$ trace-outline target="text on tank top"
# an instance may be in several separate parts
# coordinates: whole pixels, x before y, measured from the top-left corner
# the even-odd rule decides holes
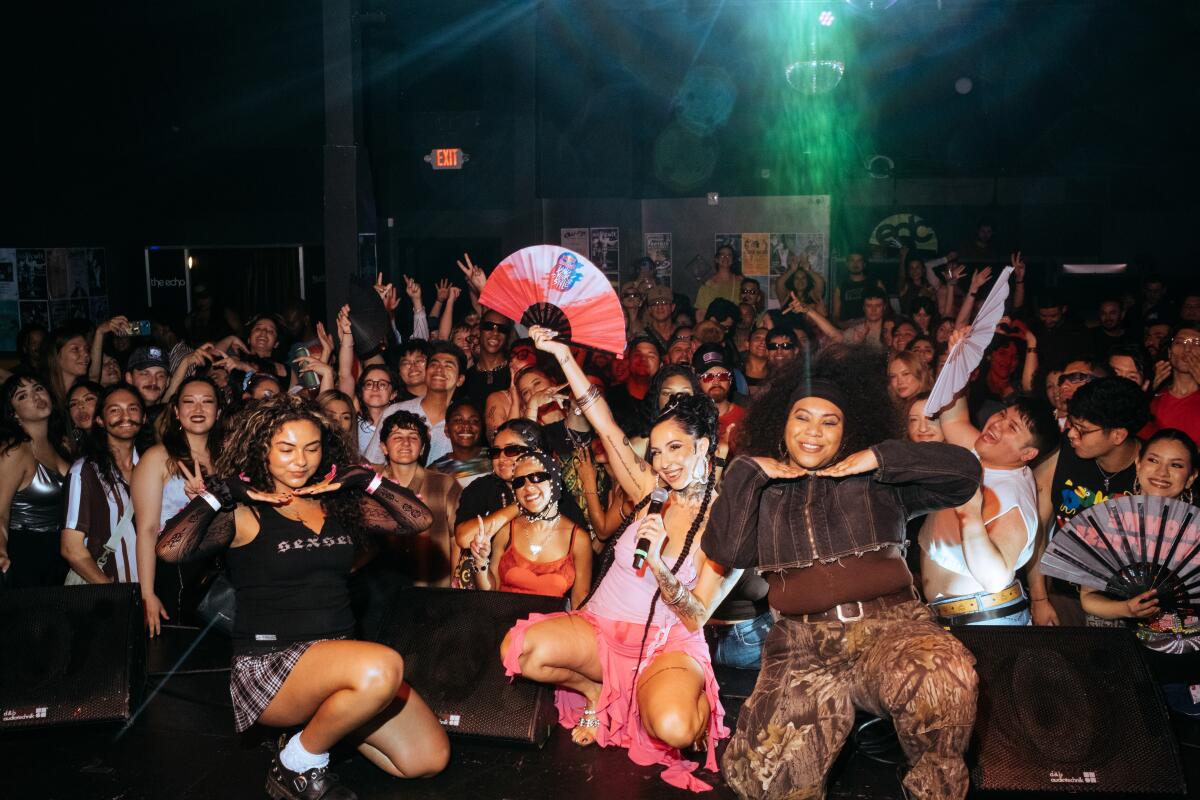
[[[353,632],[354,618],[351,610],[348,581],[355,554],[354,541],[333,515],[327,515],[322,529],[318,535],[302,523],[285,517],[269,505],[255,505],[253,509],[259,512],[259,532],[248,544],[226,550],[225,561],[237,601],[233,634],[236,653],[281,649],[293,643],[349,635]]]

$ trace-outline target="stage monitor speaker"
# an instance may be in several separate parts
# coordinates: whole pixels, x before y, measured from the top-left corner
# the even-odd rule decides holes
[[[510,682],[501,663],[499,648],[505,634],[516,621],[532,613],[552,613],[564,609],[563,599],[503,592],[413,587],[396,593],[389,617],[381,627],[379,640],[397,650],[404,658],[405,679],[433,710],[449,734],[464,737],[543,745],[556,719],[552,688],[519,677]]]
[[[974,654],[981,688],[974,740],[968,758],[973,788],[982,791],[1090,792],[1125,797],[1147,794],[1183,794],[1186,790],[1178,752],[1163,700],[1139,652],[1141,646],[1128,630],[1110,628],[963,626],[951,630]]]
[[[139,590],[136,583],[0,590],[0,731],[86,722],[128,721],[135,711],[144,686],[145,643]]]

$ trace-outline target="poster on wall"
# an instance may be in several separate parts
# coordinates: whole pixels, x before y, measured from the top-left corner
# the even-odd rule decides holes
[[[68,250],[64,248],[54,248],[46,250],[47,283],[50,299],[66,299],[69,295],[69,271]]]
[[[59,328],[66,324],[71,318],[70,300],[62,299],[60,300],[50,300],[49,306],[50,329],[54,330]]]
[[[46,271],[46,251],[41,249],[18,249],[16,253],[16,261],[19,295],[22,300],[45,300],[47,296]]]
[[[16,351],[16,337],[21,325],[19,303],[15,300],[0,300],[0,351]]]
[[[644,255],[652,260],[655,266],[655,273],[659,282],[669,287],[672,285],[672,266],[673,262],[672,243],[672,233],[644,233]]]
[[[68,251],[68,289],[70,297],[86,297],[90,294],[89,283],[87,249],[75,248]]]
[[[94,297],[89,298],[89,318],[93,320],[105,320],[109,318],[109,307],[107,295],[106,296]]]
[[[103,249],[86,249],[85,255],[88,271],[88,295],[106,295],[105,253]]]
[[[820,233],[771,233],[770,275],[773,280],[787,272],[790,260],[794,257],[800,257],[805,260],[812,271],[828,280],[828,257],[825,234]]]
[[[614,227],[589,228],[590,238],[589,260],[606,275],[615,287],[619,282],[619,228]]]
[[[17,300],[19,296],[16,275],[16,252],[14,248],[0,249],[0,300]]]
[[[588,253],[589,241],[589,228],[560,228],[560,246],[582,255]]]
[[[20,322],[21,326],[38,324],[49,329],[49,313],[47,301],[30,301],[22,300],[20,303]]]
[[[749,276],[765,276],[769,275],[770,257],[770,238],[768,233],[743,233],[741,241],[742,246],[741,259],[742,274]]]

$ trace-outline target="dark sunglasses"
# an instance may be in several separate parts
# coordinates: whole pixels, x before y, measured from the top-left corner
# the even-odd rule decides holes
[[[708,384],[716,382],[729,382],[732,378],[732,373],[725,371],[719,372],[710,372],[700,375],[699,379],[702,384]]]
[[[781,341],[777,342],[771,342],[766,344],[766,349],[770,351],[779,350],[790,350],[795,348],[795,344],[789,341]]]
[[[519,445],[508,445],[501,448],[497,447],[489,447],[488,450],[489,457],[495,459],[502,455],[513,458],[531,451],[530,447]]]
[[[1059,375],[1057,382],[1059,386],[1069,383],[1088,383],[1096,378],[1093,374],[1085,372],[1072,372]]]
[[[529,475],[515,476],[512,480],[511,485],[513,490],[519,490],[527,482],[538,484],[548,481],[551,476],[546,470],[528,474]]]
[[[479,324],[480,331],[493,332],[497,332],[506,334],[510,332],[512,328],[511,324],[503,323],[499,323],[491,321],[484,321]]]

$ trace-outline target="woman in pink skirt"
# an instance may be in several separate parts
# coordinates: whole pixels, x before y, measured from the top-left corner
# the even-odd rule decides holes
[[[708,397],[679,396],[667,403],[650,431],[648,465],[630,447],[628,438],[616,424],[598,388],[593,386],[552,331],[534,326],[530,333],[537,347],[556,357],[584,414],[604,444],[614,476],[628,496],[641,498],[632,523],[618,533],[613,555],[601,569],[597,588],[579,610],[549,615],[534,614],[511,628],[500,650],[508,674],[557,685],[556,702],[560,719],[576,743],[624,746],[637,764],[664,764],[663,780],[698,792],[712,787],[691,775],[698,765],[681,757],[682,748],[707,749],[706,768],[716,772],[716,741],[729,735],[701,626],[739,578],[740,570],[722,571],[705,558],[702,547],[704,526],[715,495],[713,477],[718,413]],[[656,486],[666,490],[667,499],[658,513],[650,514],[647,509]],[[631,566],[639,539],[647,544],[644,570]]]

